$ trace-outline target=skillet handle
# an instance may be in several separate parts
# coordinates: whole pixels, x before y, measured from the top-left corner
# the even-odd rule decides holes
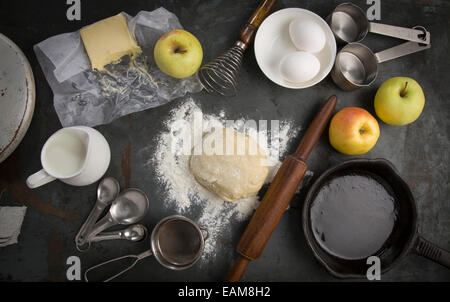
[[[420,236],[421,235],[417,236],[417,237],[413,246],[413,251],[417,254],[424,257],[429,259],[446,267],[450,269],[450,252],[444,249],[439,247]]]

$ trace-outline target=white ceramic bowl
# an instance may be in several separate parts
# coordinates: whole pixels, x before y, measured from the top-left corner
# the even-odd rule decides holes
[[[35,84],[31,68],[28,61],[23,53],[18,46],[5,36],[0,33],[0,162],[6,159],[17,147],[23,138],[30,124],[33,115],[35,103]]]
[[[336,55],[336,43],[335,38],[328,24],[321,17],[310,11],[299,8],[287,8],[275,12],[266,18],[260,26],[255,37],[254,49],[257,62],[261,70],[270,80],[279,85],[287,88],[300,89],[310,87],[318,83],[326,77],[332,69]],[[310,20],[318,24],[323,30],[326,36],[326,43],[324,48],[320,52],[313,54],[319,59],[321,66],[320,70],[316,76],[307,82],[299,83],[291,83],[283,79],[279,70],[280,62],[284,56],[290,53],[298,51],[292,42],[289,33],[289,23],[296,18],[301,18],[305,20]]]

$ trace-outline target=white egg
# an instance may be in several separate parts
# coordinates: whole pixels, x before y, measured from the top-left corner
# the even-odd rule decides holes
[[[289,25],[289,34],[293,43],[297,49],[313,53],[316,53],[320,51],[324,48],[326,42],[326,38],[325,33],[319,24],[309,20],[305,20],[298,18],[300,19],[294,19]]]
[[[287,81],[293,83],[301,83],[306,82],[310,80],[316,76],[320,70],[320,61],[313,54],[301,51],[298,51],[287,55],[281,60],[280,65],[280,72],[283,78]]]

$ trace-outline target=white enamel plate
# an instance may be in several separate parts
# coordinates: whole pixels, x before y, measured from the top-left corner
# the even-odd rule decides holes
[[[18,46],[5,36],[0,33],[0,162],[7,158],[16,148],[23,138],[30,124],[33,115],[35,102],[35,85],[33,75],[28,61]]]
[[[262,71],[270,80],[279,85],[287,88],[300,89],[310,87],[318,83],[326,77],[332,69],[336,55],[336,42],[333,34],[329,26],[321,17],[310,11],[299,8],[287,8],[275,12],[265,19],[258,29],[255,39],[254,47],[256,59],[259,66]],[[324,48],[319,52],[314,55],[319,59],[321,66],[319,73],[309,81],[301,83],[291,83],[284,80],[281,75],[279,68],[280,62],[285,55],[298,51],[293,44],[289,35],[289,25],[291,21],[298,18],[313,21],[322,28],[326,36],[326,43]]]

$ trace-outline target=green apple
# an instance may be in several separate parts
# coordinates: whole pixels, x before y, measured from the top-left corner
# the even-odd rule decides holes
[[[198,69],[202,63],[203,53],[202,46],[196,37],[190,33],[184,30],[173,30],[163,35],[157,42],[154,48],[154,59],[159,69],[164,73],[175,78],[185,78],[194,74]]]
[[[421,87],[414,79],[406,77],[394,77],[382,83],[375,96],[374,105],[377,116],[387,124],[400,126],[414,122],[421,114],[425,103],[425,99],[423,91]]]

